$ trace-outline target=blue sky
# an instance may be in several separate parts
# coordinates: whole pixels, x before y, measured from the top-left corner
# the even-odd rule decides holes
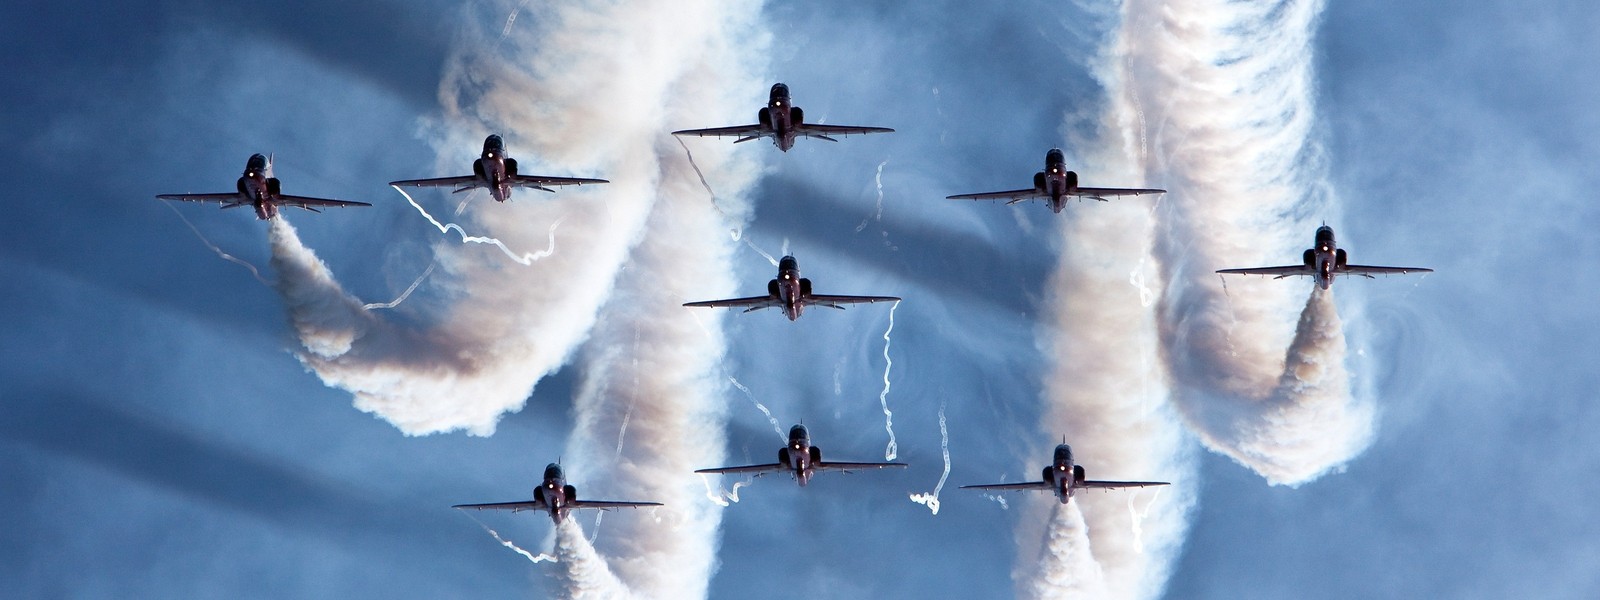
[[[0,307],[7,316],[0,332],[0,576],[17,596],[442,597],[554,594],[556,565],[527,563],[449,504],[520,499],[568,444],[581,367],[557,370],[488,438],[455,433],[409,438],[303,369],[280,295],[208,250],[155,193],[225,190],[252,152],[274,152],[287,192],[370,201],[374,208],[288,216],[349,292],[373,301],[390,299],[420,273],[440,235],[382,182],[464,169],[477,145],[435,153],[439,79],[465,22],[497,30],[500,9],[379,1],[229,9],[197,3],[123,7],[133,18],[70,3],[6,7],[0,24],[10,83],[0,94],[0,178],[10,199],[0,226]],[[1595,295],[1595,162],[1598,9],[1586,3],[1471,2],[1451,7],[1359,1],[1328,4],[1314,36],[1319,134],[1340,208],[1330,218],[1355,261],[1433,266],[1432,276],[1338,283],[1357,381],[1379,407],[1373,445],[1339,471],[1297,488],[1275,486],[1223,456],[1199,450],[1190,531],[1166,589],[1166,597],[1595,597],[1600,523],[1588,508],[1597,489]],[[736,149],[761,165],[747,240],[771,253],[787,244],[822,292],[898,295],[888,395],[905,471],[821,477],[803,491],[778,476],[757,479],[723,515],[711,597],[1011,595],[1014,565],[1028,563],[1015,522],[1043,514],[956,491],[955,485],[1032,477],[1057,439],[1040,431],[1042,382],[1050,369],[1038,337],[1061,244],[1059,222],[1105,206],[1077,203],[1065,211],[945,202],[943,195],[1024,186],[1048,148],[1068,144],[1072,120],[1105,101],[1086,65],[1115,25],[1099,5],[1025,3],[979,10],[955,2],[893,7],[841,3],[764,9],[771,44],[762,79],[787,82],[809,118],[899,130],[832,144],[803,141],[787,155],[760,141]],[[785,320],[770,311],[726,318],[729,353],[722,363],[787,425],[803,420],[831,458],[874,460],[886,442],[879,403],[888,309],[875,306]],[[267,227],[240,212],[190,205],[175,207],[221,249],[265,268]],[[766,419],[738,390],[727,389],[727,456],[765,462],[779,443]],[[547,549],[550,524],[542,515],[485,515],[476,517],[528,549]],[[938,515],[906,499],[939,481],[939,406],[945,406],[953,466]],[[773,269],[744,246],[731,258],[737,293],[755,293]],[[425,286],[395,320],[423,322],[450,294]],[[597,544],[620,522],[648,516],[613,512],[599,524]],[[763,85],[742,91],[748,120],[766,97]],[[549,26],[531,6],[515,25]],[[1230,282],[1239,290],[1310,282]],[[880,163],[884,212],[874,215]],[[690,140],[697,153],[719,142]]]

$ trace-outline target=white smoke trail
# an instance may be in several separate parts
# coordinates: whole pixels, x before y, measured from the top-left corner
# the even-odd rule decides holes
[[[1198,431],[1207,445],[1252,468],[1274,484],[1294,484],[1311,480],[1362,451],[1370,441],[1374,416],[1372,403],[1358,401],[1351,396],[1349,377],[1345,370],[1346,344],[1341,323],[1330,293],[1313,286],[1287,353],[1284,369],[1275,389],[1262,400],[1233,400],[1219,397],[1189,409],[1189,418],[1205,423]]]
[[[1044,600],[1081,599],[1095,600],[1110,597],[1110,591],[1100,566],[1095,559],[1087,525],[1076,502],[1064,505],[1057,503],[1053,508],[1043,545],[1037,563],[1030,568],[1041,575],[1031,581],[1030,586],[1022,590],[1019,596]]]
[[[442,170],[460,171],[470,159],[462,158],[490,131],[502,133],[526,172],[561,173],[552,163],[581,174],[604,176],[615,183],[564,191],[553,197],[468,206],[463,215],[485,233],[472,237],[456,226],[465,243],[479,239],[528,267],[510,270],[479,247],[435,244],[439,268],[432,280],[453,303],[406,329],[370,316],[350,316],[345,309],[350,302],[314,256],[284,235],[274,252],[303,252],[305,256],[275,256],[275,261],[308,266],[296,272],[314,279],[278,285],[300,296],[285,299],[306,349],[299,357],[329,385],[352,391],[357,408],[378,414],[410,435],[464,429],[479,436],[491,434],[500,415],[521,408],[541,377],[559,367],[590,330],[632,246],[638,242],[655,203],[666,151],[657,144],[676,112],[705,108],[693,118],[733,115],[719,101],[707,103],[696,85],[723,94],[761,84],[753,79],[733,82],[708,66],[705,56],[725,52],[760,30],[747,16],[752,7],[656,0],[617,2],[529,4],[528,11],[542,15],[538,22],[512,29],[498,49],[484,50],[503,30],[500,23],[475,21],[481,12],[468,12],[466,27],[445,67],[441,90],[442,115],[422,127],[434,135]],[[567,252],[520,254],[507,250],[554,237],[551,225],[559,220]],[[505,15],[515,3],[501,0],[494,12]],[[734,191],[749,180],[728,177]],[[424,215],[445,233],[452,228]]]
[[[724,463],[728,388],[721,364],[726,347],[721,331],[724,314],[699,315],[681,306],[681,298],[725,297],[736,289],[731,266],[738,244],[726,234],[729,226],[742,227],[751,211],[743,196],[760,174],[753,157],[727,144],[709,144],[695,153],[693,166],[680,145],[663,134],[674,123],[740,118],[750,107],[739,100],[750,90],[764,87],[747,61],[766,56],[750,32],[761,32],[759,4],[649,0],[598,9],[593,17],[627,34],[634,60],[659,63],[658,52],[676,54],[670,67],[680,71],[651,115],[658,133],[643,146],[652,167],[643,234],[626,259],[627,269],[611,283],[614,289],[579,356],[581,375],[573,407],[574,421],[566,455],[597,459],[574,461],[573,475],[597,496],[664,502],[646,518],[613,518],[598,546],[618,579],[641,598],[703,598],[716,564],[717,531],[723,513],[692,466]],[[628,444],[615,460],[611,438],[632,405]],[[718,182],[716,204],[706,202],[696,166],[707,180]]]
[[[403,292],[392,301],[383,303],[369,303],[362,306],[365,310],[383,309],[391,309],[403,303],[420,285],[425,279],[433,273],[438,263],[436,258],[428,266]]]
[[[721,507],[727,507],[732,503],[736,503],[740,501],[738,490],[753,483],[749,480],[734,482],[731,488],[725,489],[713,488],[709,478],[704,474],[700,474],[706,490],[706,498],[715,504]]]
[[[1170,402],[1153,302],[1163,294],[1163,283],[1150,256],[1156,234],[1148,198],[1124,198],[1105,203],[1077,204],[1060,216],[1060,259],[1047,287],[1048,318],[1040,333],[1041,350],[1054,362],[1045,379],[1044,440],[1064,435],[1090,478],[1170,480],[1175,488],[1139,516],[1123,507],[1126,491],[1077,495],[1067,507],[1053,502],[1047,519],[1043,501],[1025,500],[1026,515],[1019,520],[1019,556],[1033,556],[1040,539],[1046,540],[1037,563],[1020,562],[1015,573],[1021,597],[1151,598],[1160,595],[1188,530],[1188,512],[1196,494],[1192,482],[1195,466],[1179,418]],[[1077,120],[1091,129],[1067,146],[1084,182],[1112,186],[1152,185],[1141,163],[1142,112],[1128,83],[1133,76],[1119,58],[1131,53],[1126,11],[1122,31],[1115,35],[1091,70],[1107,91],[1106,104]],[[1038,455],[1028,457],[1026,473],[1033,473],[1049,459],[1042,444]]]
[[[892,361],[889,354],[891,341],[890,335],[894,326],[894,315],[900,301],[895,301],[891,307],[888,326],[883,336],[885,343],[883,353],[886,364],[883,379],[884,386],[880,396],[880,404],[885,417],[885,428],[889,438],[885,449],[885,460],[892,461],[897,457],[898,449],[892,422],[892,413],[887,404],[887,396],[890,391],[891,383],[889,378]]]
[[[927,506],[934,516],[938,514],[940,507],[939,496],[947,480],[951,470],[951,457],[949,449],[949,440],[945,410],[945,405],[942,401],[938,412],[941,437],[941,449],[943,460],[943,472],[935,488],[931,493],[911,494],[910,501]],[[1005,506],[1004,501],[1001,506]]]
[[[556,560],[562,567],[558,577],[566,589],[566,597],[575,600],[623,600],[634,597],[599,555],[574,520],[569,517],[556,526]]]
[[[484,244],[493,245],[512,260],[527,267],[534,262],[553,255],[555,251],[555,232],[565,217],[556,219],[550,226],[548,233],[548,248],[541,251],[519,254],[513,251],[499,239],[487,236],[469,236],[462,227],[455,223],[442,224],[418,204],[411,196],[398,186],[390,186],[402,194],[414,208],[442,233],[454,230],[459,234],[463,243]],[[465,206],[465,199],[457,211],[458,215]]]
[[[464,511],[460,511],[465,514],[487,532],[499,543],[503,546],[516,552],[536,564],[543,562],[557,562],[557,556],[545,553],[541,553],[535,554],[518,546],[509,540],[505,539],[494,530]]]
[[[218,256],[225,260],[239,265],[247,269],[257,281],[271,288],[274,284],[262,277],[257,267],[249,262],[234,256],[224,251],[205,236],[174,206],[170,200],[162,202],[176,214],[191,231],[196,235],[198,239]]]
[[[767,407],[757,399],[749,389],[732,376],[728,376],[728,380],[738,389],[745,394],[748,399],[762,412],[772,426],[774,431],[779,437],[781,442],[787,443],[787,437],[778,421]]]
[[[1156,256],[1170,285],[1160,303],[1163,340],[1177,386],[1177,407],[1207,446],[1239,461],[1277,485],[1307,482],[1349,460],[1368,445],[1373,414],[1369,403],[1351,397],[1342,338],[1331,304],[1325,312],[1307,307],[1301,314],[1318,322],[1290,328],[1304,282],[1252,285],[1249,293],[1228,295],[1211,271],[1222,267],[1295,263],[1319,220],[1330,219],[1333,204],[1321,147],[1314,137],[1316,89],[1312,40],[1323,4],[1318,0],[1243,3],[1214,0],[1170,4],[1153,0],[1130,0],[1124,17],[1134,89],[1143,97],[1163,99],[1147,165],[1173,188],[1160,215],[1166,234],[1156,239]],[[1305,418],[1318,418],[1333,426],[1307,438]],[[1305,364],[1316,364],[1315,381],[1296,380]],[[1308,327],[1322,333],[1302,341]]]
[[[867,216],[863,220],[854,230],[858,233],[863,231],[870,221],[876,220],[881,222],[883,209],[883,190],[882,177],[883,171],[889,160],[886,159],[877,165],[875,177],[875,181],[877,197],[875,207],[875,211]]]

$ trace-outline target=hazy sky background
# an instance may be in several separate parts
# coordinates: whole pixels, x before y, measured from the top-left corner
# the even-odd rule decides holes
[[[552,595],[557,564],[529,564],[449,505],[523,499],[567,445],[579,368],[557,371],[489,438],[456,433],[408,438],[302,368],[279,294],[212,253],[155,193],[227,191],[252,152],[272,152],[286,192],[373,202],[374,208],[285,213],[350,292],[369,301],[389,301],[423,270],[439,234],[383,182],[455,174],[478,154],[476,141],[442,157],[425,140],[437,123],[439,79],[456,34],[470,18],[493,30],[507,15],[481,7],[376,1],[222,7],[190,1],[103,6],[43,2],[0,9],[0,41],[8,83],[0,93],[0,216],[0,578],[16,597],[435,597]],[[1590,508],[1600,491],[1597,322],[1597,188],[1600,6],[1581,2],[1386,3],[1366,0],[1329,3],[1316,38],[1319,128],[1341,210],[1327,218],[1355,263],[1433,266],[1434,275],[1338,282],[1357,382],[1380,407],[1374,445],[1339,472],[1298,488],[1275,487],[1227,458],[1200,451],[1196,512],[1165,595],[1186,598],[1502,597],[1589,598],[1600,594],[1600,521]],[[765,8],[771,40],[765,80],[786,82],[810,121],[895,127],[896,134],[802,143],[785,155],[764,141],[740,145],[763,165],[748,241],[772,254],[787,246],[820,293],[897,294],[888,397],[905,471],[821,476],[803,491],[781,475],[756,479],[724,513],[712,597],[1006,597],[1013,593],[1020,497],[1006,507],[955,486],[1035,477],[1059,438],[1039,431],[1041,381],[1049,369],[1037,335],[1064,220],[1105,206],[1083,202],[1055,216],[1042,206],[946,202],[944,195],[1025,187],[1049,148],[1069,143],[1068,116],[1093,112],[1104,94],[1086,68],[1114,25],[1109,4],[1014,3],[977,9],[955,1],[896,6],[837,2]],[[889,307],[864,305],[843,312],[815,309],[794,324],[772,311],[728,317],[726,370],[771,409],[781,428],[803,421],[830,459],[877,460],[887,442],[879,402]],[[266,226],[246,212],[175,206],[219,248],[266,269]],[[781,440],[747,397],[728,387],[727,452],[732,463],[771,461]],[[548,550],[549,519],[539,514],[472,515],[525,548]],[[932,490],[942,471],[938,409],[945,406],[953,467],[936,516],[906,496]],[[758,294],[774,269],[746,246],[734,258],[738,294]],[[450,296],[425,284],[391,319],[420,320]],[[600,541],[639,511],[577,517]],[[683,122],[675,129],[747,123],[766,99],[765,86],[747,89],[749,111],[738,122]],[[1230,293],[1311,282],[1236,279]],[[1165,186],[1167,181],[1109,181],[1081,171],[1086,184]],[[528,6],[513,26],[540,28],[540,8]],[[574,202],[521,192],[516,202]],[[418,199],[446,211],[450,201],[431,193]],[[728,141],[687,140],[692,150]]]

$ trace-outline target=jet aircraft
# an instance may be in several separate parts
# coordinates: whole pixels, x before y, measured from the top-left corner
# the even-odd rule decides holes
[[[487,188],[496,201],[504,202],[510,198],[512,189],[518,187],[525,187],[554,193],[547,186],[557,186],[610,183],[606,180],[599,179],[525,175],[518,174],[518,161],[506,156],[502,138],[498,135],[489,135],[485,140],[481,156],[473,162],[473,175],[465,176],[423,179],[403,180],[390,182],[390,186],[433,187],[456,187],[453,194],[478,188]]]
[[[1216,272],[1224,274],[1268,275],[1278,279],[1293,276],[1312,276],[1323,291],[1329,289],[1335,277],[1341,275],[1356,275],[1372,278],[1376,274],[1432,273],[1432,269],[1412,267],[1394,267],[1351,265],[1347,264],[1347,254],[1344,249],[1338,248],[1332,228],[1324,224],[1316,230],[1315,246],[1303,252],[1303,264],[1299,265],[1253,268],[1223,269]]]
[[[801,277],[794,256],[785,256],[780,260],[777,278],[770,280],[768,284],[768,295],[755,297],[684,303],[685,307],[716,307],[745,308],[744,313],[771,307],[780,307],[787,318],[792,321],[798,319],[807,305],[820,305],[844,310],[843,304],[851,304],[900,301],[899,297],[872,296],[813,295],[811,280]]]
[[[1064,443],[1055,447],[1053,464],[1044,468],[1041,481],[1021,483],[973,485],[962,486],[963,489],[985,489],[1006,491],[1027,490],[1051,490],[1062,504],[1068,503],[1077,490],[1097,488],[1108,489],[1170,485],[1166,482],[1136,482],[1087,480],[1084,468],[1080,465],[1075,464],[1070,446]]]
[[[831,470],[849,472],[858,470],[905,467],[905,463],[823,462],[820,448],[812,445],[806,426],[797,424],[790,429],[788,445],[778,450],[778,463],[723,468],[701,469],[694,472],[704,474],[751,474],[755,477],[774,472],[789,472],[801,486],[805,486],[817,472]]]
[[[1106,197],[1164,193],[1163,189],[1080,187],[1077,173],[1066,169],[1063,152],[1059,148],[1048,151],[1045,161],[1045,170],[1034,175],[1034,188],[1008,191],[953,195],[946,199],[991,200],[1006,200],[1008,205],[1030,200],[1042,199],[1047,201],[1050,208],[1054,213],[1061,213],[1068,198],[1090,198],[1106,202]]]
[[[493,510],[508,510],[515,512],[526,510],[547,510],[554,522],[560,524],[569,511],[576,509],[600,509],[645,507],[662,505],[655,502],[627,502],[584,500],[577,499],[576,488],[565,481],[563,471],[559,464],[552,463],[545,468],[543,484],[533,490],[533,501],[527,501],[480,504],[464,504],[452,506],[458,509]]]
[[[758,123],[739,126],[675,131],[672,135],[707,137],[737,137],[735,144],[771,136],[775,145],[782,151],[790,149],[798,137],[809,137],[837,142],[833,136],[894,132],[891,128],[829,125],[806,123],[803,119],[803,110],[792,105],[788,87],[782,83],[776,83],[770,89],[768,105],[758,111]]]
[[[259,220],[267,220],[277,216],[279,206],[297,207],[320,213],[319,207],[350,206],[370,206],[370,203],[295,196],[282,194],[279,180],[272,176],[272,161],[264,155],[254,154],[249,158],[244,172],[236,183],[236,191],[231,193],[188,194],[160,194],[157,199],[221,203],[223,209],[245,206],[253,206]]]

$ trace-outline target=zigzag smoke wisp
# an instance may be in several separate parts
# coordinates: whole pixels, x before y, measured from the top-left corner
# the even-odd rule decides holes
[[[1313,35],[1323,4],[1320,0],[1245,3],[1210,0],[1169,4],[1147,0],[1132,0],[1125,7],[1123,24],[1128,46],[1129,84],[1140,97],[1162,99],[1152,115],[1159,123],[1144,164],[1173,190],[1159,216],[1163,233],[1156,238],[1155,255],[1169,286],[1160,303],[1161,336],[1176,386],[1175,400],[1186,420],[1208,447],[1227,455],[1276,484],[1303,484],[1343,464],[1369,445],[1374,413],[1370,401],[1351,397],[1342,331],[1330,300],[1323,306],[1315,294],[1303,310],[1300,329],[1290,327],[1306,281],[1250,282],[1248,292],[1226,293],[1213,270],[1226,267],[1284,264],[1299,257],[1317,223],[1333,217],[1334,202],[1316,133]],[[1306,419],[1317,419],[1322,429],[1308,436]]]

